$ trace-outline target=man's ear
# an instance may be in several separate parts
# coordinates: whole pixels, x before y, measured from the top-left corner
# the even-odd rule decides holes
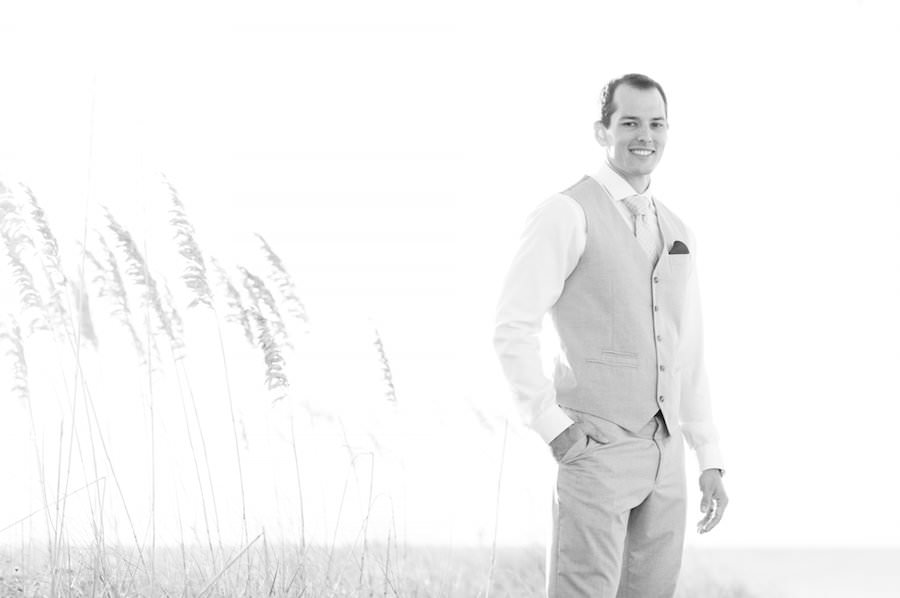
[[[602,122],[598,120],[594,123],[595,137],[600,145],[605,147],[609,145],[608,138],[608,130],[603,126]]]

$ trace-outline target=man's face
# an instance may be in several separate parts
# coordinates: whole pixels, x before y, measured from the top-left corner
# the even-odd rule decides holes
[[[613,105],[616,109],[611,116],[609,129],[599,123],[595,124],[598,141],[606,148],[609,164],[637,189],[636,181],[642,186],[646,185],[647,177],[655,168],[660,160],[666,143],[668,126],[664,100],[656,88],[638,89],[627,84],[621,84],[616,89],[613,96]]]

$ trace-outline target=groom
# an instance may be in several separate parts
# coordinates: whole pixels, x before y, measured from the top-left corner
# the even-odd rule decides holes
[[[547,590],[550,598],[589,597],[652,598],[673,596],[680,568],[686,521],[684,438],[698,457],[702,492],[700,534],[713,529],[721,519],[728,501],[722,481],[723,463],[712,418],[705,370],[694,235],[652,192],[650,177],[662,156],[668,133],[667,102],[662,86],[645,75],[631,74],[610,81],[602,91],[600,120],[595,123],[595,135],[607,155],[598,171],[544,201],[530,216],[502,290],[498,306],[494,344],[523,420],[547,442],[558,465],[553,504],[553,537],[548,553]],[[542,318],[549,311],[560,339],[552,380],[543,373],[539,340]]]

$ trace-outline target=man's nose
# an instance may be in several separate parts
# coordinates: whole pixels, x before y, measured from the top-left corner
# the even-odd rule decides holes
[[[638,135],[639,140],[643,141],[647,141],[651,140],[651,132],[649,126],[643,126],[639,128]]]

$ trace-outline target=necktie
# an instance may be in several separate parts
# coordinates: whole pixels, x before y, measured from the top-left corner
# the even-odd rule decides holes
[[[648,217],[650,213],[650,198],[645,195],[633,195],[624,199],[625,204],[634,216],[634,235],[649,256],[653,256],[654,250],[653,238],[654,232],[650,227],[650,221]]]

